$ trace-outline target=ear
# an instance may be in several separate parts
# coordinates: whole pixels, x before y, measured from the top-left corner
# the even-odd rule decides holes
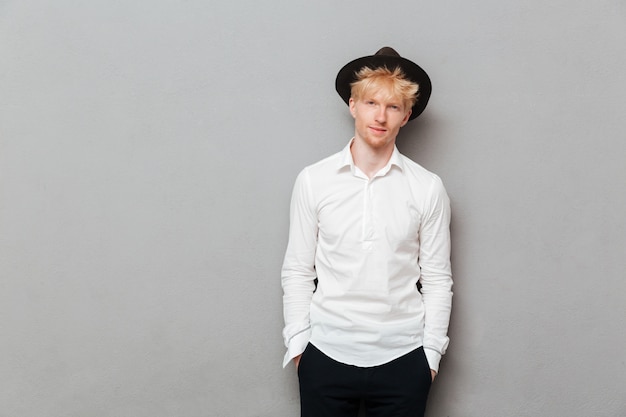
[[[409,109],[409,110],[406,114],[401,124],[401,127],[403,127],[408,123],[410,115],[412,114],[412,109]]]
[[[354,119],[356,116],[356,104],[353,98],[351,97],[349,100],[349,106],[350,112]]]

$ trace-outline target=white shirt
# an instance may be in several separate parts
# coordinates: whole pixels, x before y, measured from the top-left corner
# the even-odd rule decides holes
[[[306,168],[298,175],[292,195],[289,240],[282,270],[282,278],[285,325],[283,335],[287,349],[283,366],[302,352],[309,341],[331,358],[342,363],[363,367],[382,365],[423,345],[431,369],[438,370],[440,360],[448,345],[447,333],[451,306],[452,290],[449,225],[450,219],[449,200],[440,178],[404,156],[395,148],[388,164],[370,179],[354,164],[349,144],[342,151]],[[417,288],[418,280],[421,285],[421,294]]]

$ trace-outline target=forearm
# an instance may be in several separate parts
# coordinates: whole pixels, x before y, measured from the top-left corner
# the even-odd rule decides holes
[[[309,316],[311,300],[315,287],[314,278],[300,276],[283,276],[282,281],[283,289],[284,293],[283,298],[283,309],[285,324],[283,332],[284,343],[287,348],[287,354],[285,355],[283,367],[293,358],[303,352],[310,338],[310,325]]]
[[[435,280],[431,279],[428,283],[423,283],[422,288],[425,316],[424,341],[423,343],[425,352],[431,369],[438,371],[440,359],[445,353],[449,343],[448,332],[452,300],[452,280],[450,275],[440,277]]]

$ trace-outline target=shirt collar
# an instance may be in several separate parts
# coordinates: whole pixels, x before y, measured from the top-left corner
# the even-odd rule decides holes
[[[338,167],[339,171],[344,168],[349,167],[354,174],[356,167],[353,160],[352,155],[350,151],[350,147],[354,140],[353,137],[349,142],[344,148],[341,152],[340,164]],[[385,175],[388,173],[392,166],[396,166],[402,171],[404,171],[404,165],[402,160],[401,155],[396,146],[394,144],[394,149],[389,161],[385,167],[379,171],[379,175]]]

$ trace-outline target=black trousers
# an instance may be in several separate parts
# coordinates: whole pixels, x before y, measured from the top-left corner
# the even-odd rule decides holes
[[[301,417],[357,417],[361,401],[365,405],[367,417],[423,417],[428,394],[432,381],[430,369],[422,347],[383,365],[371,367],[358,367],[341,363],[330,358],[309,343],[302,356],[298,369],[301,405]]]

